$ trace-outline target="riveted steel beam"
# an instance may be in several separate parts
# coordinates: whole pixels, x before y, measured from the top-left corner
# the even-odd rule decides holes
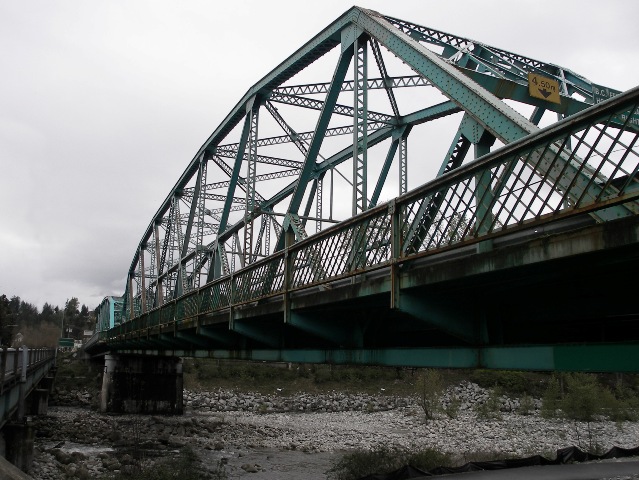
[[[471,80],[410,36],[399,30],[384,17],[372,11],[363,11],[354,22],[415,70],[426,78],[446,96],[456,103],[492,134],[506,144],[538,131],[538,127],[485,89]],[[563,176],[568,184],[568,190],[573,197],[580,197],[585,187],[588,191],[588,195],[596,197],[601,193],[601,189],[596,182],[591,181],[591,173],[577,166],[562,152],[559,158],[566,163]],[[547,157],[535,163],[535,169],[555,180],[555,173],[549,170],[549,165],[555,163],[556,157],[550,147]],[[596,214],[602,219],[618,218],[633,213],[625,206],[619,205]],[[600,183],[606,183],[607,179],[602,177]]]
[[[353,44],[354,51],[353,56],[354,86],[354,111],[353,120],[354,124],[353,141],[353,176],[352,213],[353,217],[367,208],[367,161],[368,147],[367,143],[368,103],[367,83],[368,69],[367,61],[368,42],[366,36],[360,36]]]

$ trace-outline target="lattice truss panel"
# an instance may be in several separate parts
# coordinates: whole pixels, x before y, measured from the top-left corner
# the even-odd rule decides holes
[[[467,163],[593,104],[593,85],[588,80],[564,68],[528,58],[481,43],[354,7],[306,44],[256,84],[240,100],[196,154],[152,220],[134,254],[126,286],[124,316],[128,319],[160,306],[217,279],[247,268],[233,294],[241,298],[248,290],[282,288],[284,264],[255,272],[248,267],[295,241],[299,241],[434,179],[455,171]],[[629,150],[619,144],[635,142],[630,129],[621,136],[618,119],[555,139],[553,143],[512,158],[458,184],[440,190],[403,207],[403,255],[439,248],[481,233],[490,233],[512,224],[618,193],[624,181],[633,182],[637,167],[636,153],[620,162],[618,156]],[[294,255],[293,285],[315,282],[386,260],[390,254],[390,219],[381,217],[368,219],[355,230],[348,229]],[[554,104],[528,95],[528,73],[535,73],[558,81],[562,104]],[[220,280],[209,292],[211,304],[222,305],[231,293]],[[599,219],[625,215],[627,210],[616,207]]]

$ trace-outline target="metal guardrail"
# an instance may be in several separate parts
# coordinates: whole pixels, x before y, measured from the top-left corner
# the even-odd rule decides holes
[[[56,358],[56,348],[29,348],[24,346],[17,349],[13,348],[0,348],[0,396],[8,388],[18,381],[25,381],[28,374],[43,363]]]
[[[40,348],[30,349],[25,346],[18,349],[10,348],[0,349],[0,428],[15,415],[20,419],[25,415],[27,406],[26,399],[31,392],[38,387],[41,381],[55,364],[57,350],[53,348]]]
[[[267,298],[282,295],[369,271],[394,265],[468,244],[486,242],[515,231],[587,213],[600,222],[639,214],[639,146],[639,88],[635,88],[500,149],[434,180],[415,190],[299,242],[288,244],[285,249],[228,276],[216,280],[175,300],[100,334],[101,340],[117,339],[137,331],[243,306]]]

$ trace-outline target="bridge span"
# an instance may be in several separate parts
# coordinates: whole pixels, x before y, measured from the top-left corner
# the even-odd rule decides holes
[[[285,249],[100,333],[91,351],[113,350],[125,353],[289,361],[452,367],[508,368],[546,370],[637,371],[639,317],[636,304],[634,274],[639,264],[639,216],[634,214],[601,223],[596,217],[618,205],[633,209],[639,191],[629,177],[622,178],[628,185],[622,195],[606,198],[601,194],[573,206],[564,198],[553,199],[562,177],[544,189],[529,171],[529,183],[503,181],[499,195],[492,192],[483,216],[478,218],[474,179],[509,170],[517,172],[519,182],[526,167],[519,164],[522,157],[538,156],[591,124],[593,118],[618,116],[620,103],[627,109],[635,108],[639,94],[636,90],[607,105],[599,106],[504,148],[390,202],[371,209],[297,243],[289,234]],[[513,216],[522,211],[510,225],[500,224],[492,213],[498,207]],[[635,176],[637,151],[627,150],[619,155],[624,158],[634,157]],[[434,204],[446,209],[429,215]],[[559,163],[562,156],[554,152],[554,162]],[[550,164],[549,172],[560,167]]]
[[[545,370],[639,371],[639,310],[636,299],[636,274],[639,257],[639,87],[623,93],[594,83],[569,69],[354,6],[249,89],[197,152],[152,219],[134,252],[123,296],[105,302],[105,320],[87,349],[92,355],[177,356],[418,366],[507,368]],[[441,153],[436,146],[450,126],[449,139]]]
[[[10,348],[0,348],[0,428],[3,439],[3,449],[0,455],[23,471],[28,471],[33,459],[33,442],[35,433],[32,426],[27,422],[27,415],[46,413],[49,395],[51,391],[55,374],[56,350],[47,348],[28,348],[24,346],[18,349]],[[0,462],[0,476],[10,478],[17,478],[8,474],[4,465]]]

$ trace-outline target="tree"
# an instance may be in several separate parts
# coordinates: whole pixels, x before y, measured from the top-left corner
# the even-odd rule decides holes
[[[7,347],[11,346],[13,334],[14,316],[11,309],[12,305],[10,300],[4,294],[0,296],[0,345],[3,347]]]
[[[78,316],[80,312],[79,311],[79,301],[77,297],[72,297],[71,300],[67,300],[65,304],[65,308],[64,312],[67,319],[71,318],[72,319]]]
[[[22,328],[26,326],[30,326],[34,327],[38,325],[39,321],[39,314],[38,309],[36,305],[21,301],[16,323]]]
[[[53,306],[45,302],[43,306],[42,310],[39,316],[40,323],[56,324],[56,313]]]
[[[9,314],[12,315],[13,323],[17,323],[17,321],[16,320],[19,314],[20,310],[21,298],[18,296],[12,296],[9,301],[8,308],[9,306]]]

